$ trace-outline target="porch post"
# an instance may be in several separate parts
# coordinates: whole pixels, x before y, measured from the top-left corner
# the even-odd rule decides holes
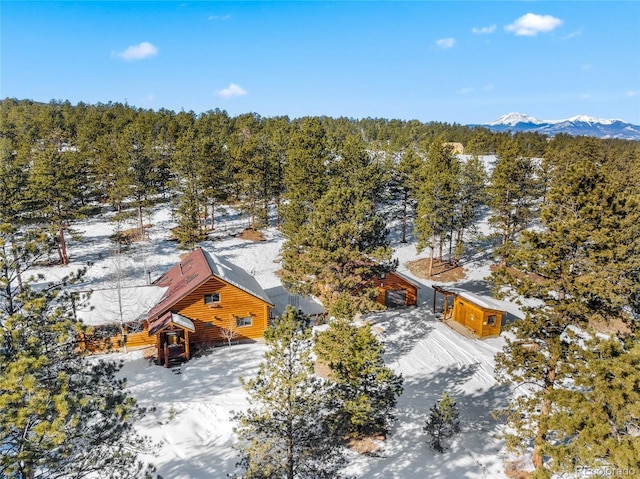
[[[189,331],[185,329],[185,351],[186,359],[188,360],[190,359],[189,340]]]
[[[436,312],[436,302],[437,290],[434,286],[433,301],[433,306],[432,311],[434,315]]]

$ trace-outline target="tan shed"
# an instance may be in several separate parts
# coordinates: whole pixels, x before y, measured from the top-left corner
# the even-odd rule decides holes
[[[438,293],[444,295],[443,316],[443,322],[452,321],[461,326],[474,335],[481,338],[497,336],[501,333],[502,318],[506,316],[506,312],[502,306],[490,298],[483,297],[469,292],[455,289],[445,289],[439,286],[433,285],[434,293],[433,311],[436,312],[436,297]],[[449,298],[453,298],[450,305]]]

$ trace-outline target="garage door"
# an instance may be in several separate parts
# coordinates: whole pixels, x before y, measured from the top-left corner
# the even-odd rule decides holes
[[[406,290],[387,290],[385,294],[385,305],[390,308],[398,307],[402,307],[406,306]]]

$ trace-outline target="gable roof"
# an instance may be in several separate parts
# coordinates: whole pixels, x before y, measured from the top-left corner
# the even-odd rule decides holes
[[[391,271],[387,274],[392,275],[394,275],[399,278],[410,284],[418,289],[421,289],[421,287],[416,281],[401,273],[397,271]]]
[[[159,278],[151,284],[168,288],[164,295],[156,305],[149,312],[146,317],[151,318],[168,310],[179,300],[202,285],[213,276],[246,292],[272,306],[272,302],[253,276],[249,275],[246,271],[239,267],[218,256],[210,254],[200,248],[196,248],[178,263],[172,267]]]

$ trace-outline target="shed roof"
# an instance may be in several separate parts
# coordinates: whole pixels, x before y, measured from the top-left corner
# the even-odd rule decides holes
[[[167,289],[164,295],[152,310],[148,314],[148,318],[152,318],[168,310],[183,297],[196,289],[213,276],[244,291],[273,306],[272,302],[254,277],[241,268],[220,257],[209,253],[200,248],[196,248],[178,263],[172,267],[159,278],[153,282],[154,285],[166,287]]]
[[[489,297],[481,296],[460,288],[454,287],[443,287],[439,285],[433,285],[432,287],[438,291],[450,293],[463,298],[472,303],[483,308],[498,311],[507,312],[503,305]]]
[[[501,311],[505,312],[505,307],[490,298],[480,296],[470,292],[466,291],[458,290],[460,291],[455,291],[457,295],[473,303],[486,309]]]
[[[387,274],[389,274],[394,275],[398,277],[417,288],[418,289],[422,288],[421,287],[416,281],[401,273],[397,271],[392,271]]]

